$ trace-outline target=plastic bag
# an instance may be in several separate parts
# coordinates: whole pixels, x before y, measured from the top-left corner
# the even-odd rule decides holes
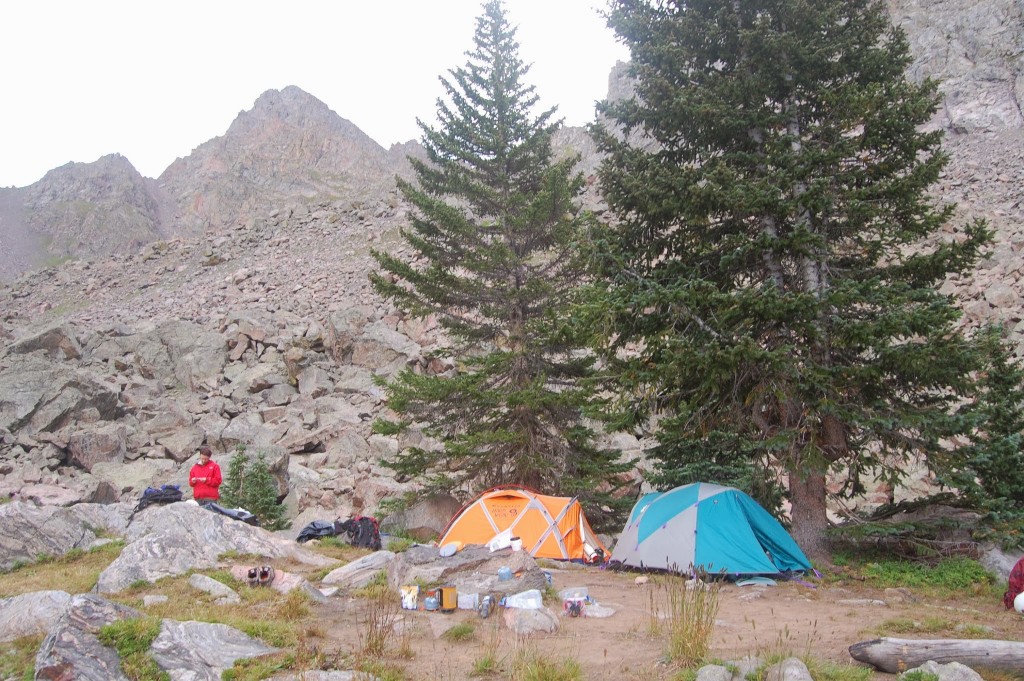
[[[532,589],[505,597],[502,604],[506,607],[510,608],[531,609],[541,609],[543,606],[543,598],[541,592],[536,589]]]
[[[511,547],[511,536],[512,538],[511,527],[495,535],[487,544],[487,546],[491,552]]]

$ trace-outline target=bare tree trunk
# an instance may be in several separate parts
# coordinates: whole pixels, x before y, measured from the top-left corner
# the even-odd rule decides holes
[[[800,471],[789,472],[789,488],[792,505],[792,518],[791,535],[807,556],[814,561],[828,561],[829,557],[825,533],[829,526],[826,510],[826,477],[824,472]]]

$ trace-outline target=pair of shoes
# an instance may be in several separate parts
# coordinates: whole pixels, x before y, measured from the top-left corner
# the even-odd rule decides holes
[[[258,586],[259,582],[259,568],[253,567],[248,570],[247,577],[247,581],[250,587]]]
[[[258,581],[261,586],[270,586],[274,579],[275,575],[275,571],[273,567],[265,565],[259,568]]]

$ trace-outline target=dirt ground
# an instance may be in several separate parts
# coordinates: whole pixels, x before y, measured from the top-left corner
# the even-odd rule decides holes
[[[987,588],[941,603],[908,591],[869,588],[855,581],[816,580],[780,582],[773,586],[723,585],[719,594],[719,610],[714,627],[711,656],[732,661],[748,656],[783,653],[846,665],[858,665],[847,652],[850,645],[884,635],[902,638],[985,638],[1024,641],[1024,618],[1004,608]],[[399,633],[391,640],[385,661],[411,680],[457,680],[473,678],[474,663],[491,652],[499,662],[499,670],[490,678],[510,678],[513,661],[519,656],[539,655],[559,662],[571,657],[581,664],[583,678],[617,680],[670,679],[676,670],[665,662],[666,638],[652,634],[652,597],[664,596],[665,590],[650,583],[637,585],[637,574],[571,566],[567,568],[549,568],[556,590],[584,586],[595,601],[616,611],[609,618],[560,617],[557,633],[518,637],[503,625],[501,611],[485,620],[467,609],[449,613],[397,610]],[[337,594],[318,614],[326,639],[325,649],[352,650],[365,635],[366,599]],[[441,634],[461,622],[474,626],[474,633],[467,641],[449,642]],[[918,623],[917,631],[884,629],[883,624],[895,621]],[[894,675],[875,672],[872,679],[895,679]],[[976,633],[957,635],[958,625]],[[412,654],[398,655],[403,644]]]

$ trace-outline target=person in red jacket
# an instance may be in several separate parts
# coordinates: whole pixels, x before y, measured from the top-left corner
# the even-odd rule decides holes
[[[219,465],[211,459],[212,453],[210,447],[203,445],[199,450],[199,461],[191,468],[189,476],[189,483],[193,490],[193,497],[199,504],[204,505],[217,501],[219,497],[219,487],[222,482],[222,475]]]

